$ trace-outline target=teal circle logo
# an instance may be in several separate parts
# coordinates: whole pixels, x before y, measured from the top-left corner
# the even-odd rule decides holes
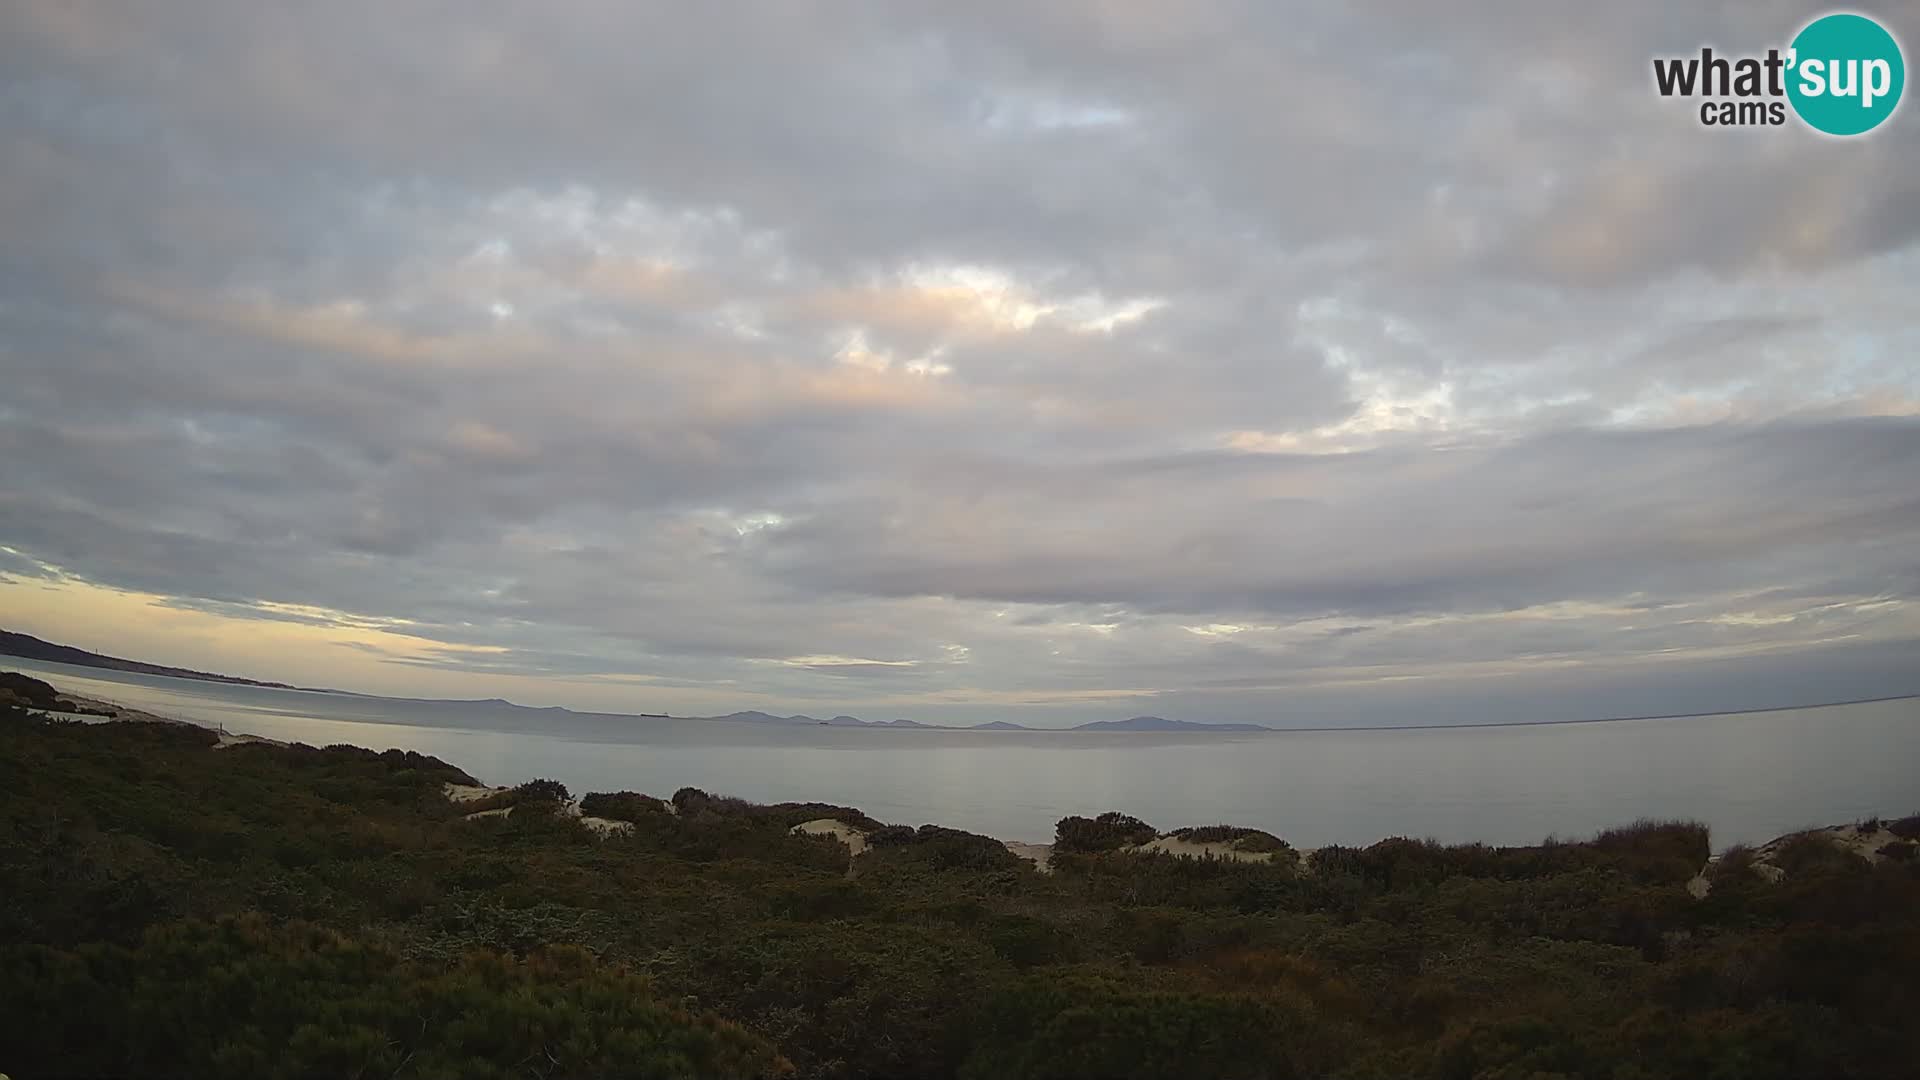
[[[1788,96],[1795,111],[1810,126],[1828,135],[1849,136],[1866,133],[1884,122],[1898,106],[1904,87],[1904,59],[1893,35],[1871,18],[1851,13],[1835,13],[1818,18],[1803,28],[1791,43]]]

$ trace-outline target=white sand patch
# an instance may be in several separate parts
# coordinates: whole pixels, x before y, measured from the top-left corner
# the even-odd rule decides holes
[[[580,808],[580,797],[575,797],[563,804],[561,812],[565,816],[577,819],[582,825],[602,836],[630,833],[634,827],[632,823],[620,820],[585,815]]]
[[[1008,851],[1018,857],[1031,861],[1041,873],[1052,873],[1051,861],[1052,844],[1032,844],[1013,841],[1002,841]]]
[[[455,803],[478,801],[510,790],[504,787],[491,787],[445,783],[443,787],[443,792],[448,800]]]
[[[1879,849],[1890,844],[1898,843],[1902,840],[1883,825],[1878,825],[1870,830],[1863,829],[1856,823],[1809,830],[1780,837],[1755,850],[1755,869],[1763,865],[1777,873],[1784,873],[1772,862],[1787,843],[1799,836],[1813,836],[1821,838],[1839,848],[1873,863],[1883,862],[1885,857],[1879,854]]]
[[[1817,837],[1874,865],[1887,860],[1879,851],[1886,845],[1904,842],[1882,824],[1866,830],[1856,823],[1807,830],[1778,837],[1755,849],[1749,868],[1753,874],[1769,884],[1776,884],[1787,877],[1787,872],[1774,861],[1790,841],[1802,836]],[[1697,899],[1706,897],[1712,890],[1711,875],[1723,856],[1712,856],[1703,870],[1686,884],[1687,891]]]
[[[630,822],[581,814],[577,798],[561,805],[559,813],[563,816],[574,818],[583,826],[603,837],[630,833],[634,827]],[[450,800],[457,803],[474,801],[509,789],[447,784],[443,786]],[[464,821],[510,816],[514,807],[510,806],[474,812],[464,815]]]
[[[1165,853],[1181,857],[1205,859],[1210,858],[1250,862],[1272,862],[1274,852],[1248,852],[1235,848],[1232,841],[1197,843],[1169,836],[1160,838],[1126,850],[1144,853]]]
[[[847,846],[851,857],[857,857],[868,848],[866,832],[835,819],[823,818],[802,823],[793,827],[791,833],[813,836],[831,836]]]
[[[633,823],[622,820],[583,815],[578,818],[582,825],[602,836],[622,835],[632,832],[634,828]]]
[[[1891,844],[1902,842],[1902,838],[1895,835],[1883,824],[1879,824],[1871,831],[1864,830],[1857,824],[1834,827],[1826,831],[1831,842],[1874,863],[1884,861],[1885,857],[1879,854],[1879,849]]]

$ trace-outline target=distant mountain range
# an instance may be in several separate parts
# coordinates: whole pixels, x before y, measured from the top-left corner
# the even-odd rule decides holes
[[[751,710],[720,716],[689,718],[774,725],[998,731],[1156,732],[1249,731],[1275,730],[1261,725],[1202,723],[1142,715],[1125,720],[1088,722],[1068,729],[1033,728],[1004,720],[967,726],[935,725],[904,719],[870,722],[844,713],[825,720],[799,714],[784,716]],[[24,634],[0,630],[0,654],[48,662],[227,684],[298,690],[307,688],[129,660],[49,642]],[[514,709],[613,718],[667,719],[663,713],[623,714],[578,713],[560,706],[531,707],[496,698],[473,701],[455,701],[440,699],[397,699],[436,705]],[[320,692],[343,694],[351,692],[328,689]]]
[[[693,718],[704,720],[802,726],[915,728],[934,730],[1021,731],[1133,732],[1268,731],[1275,729],[1253,724],[1217,724],[1168,719],[1154,716],[1138,716],[1126,720],[1089,722],[1067,729],[1033,728],[1005,721],[996,721],[963,727],[924,724],[909,720],[867,721],[848,715],[838,715],[825,720],[801,714],[780,716],[759,711],[743,711],[720,716]]]
[[[1138,716],[1126,720],[1089,722],[1070,729],[1076,731],[1137,732],[1228,731],[1266,731],[1275,730],[1262,725],[1243,723],[1205,723],[1171,719],[1152,716]]]

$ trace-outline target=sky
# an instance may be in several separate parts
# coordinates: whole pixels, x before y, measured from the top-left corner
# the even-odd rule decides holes
[[[235,674],[380,693],[699,714],[745,709],[1045,726],[1141,714],[1287,725],[1531,720],[1748,707],[1920,692],[1920,116],[1909,102],[1873,135],[1835,140],[1799,126],[1707,130],[1691,105],[1652,92],[1651,58],[1782,46],[1820,8],[1766,1],[1526,5],[982,2],[97,4],[6,1],[0,17],[0,626],[95,650]],[[1920,44],[1920,3],[1858,5]]]

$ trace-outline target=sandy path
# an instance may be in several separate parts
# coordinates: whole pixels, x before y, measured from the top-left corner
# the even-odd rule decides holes
[[[848,847],[851,858],[859,856],[868,849],[866,832],[835,819],[823,818],[802,823],[793,827],[792,833],[813,836],[830,836],[840,841]]]
[[[504,787],[490,787],[445,783],[443,787],[443,792],[448,800],[455,803],[478,801],[509,790]]]
[[[1014,855],[1032,862],[1041,873],[1052,873],[1051,861],[1052,844],[1032,844],[1013,841],[1003,841],[1004,846]]]
[[[1249,862],[1272,862],[1274,852],[1249,852],[1236,849],[1231,841],[1197,843],[1169,836],[1159,838],[1126,850],[1147,853],[1155,852],[1190,858],[1213,858]]]
[[[584,826],[602,836],[630,833],[634,827],[631,822],[582,814],[580,800],[576,797],[564,803],[560,811],[562,815],[576,819]],[[442,792],[448,800],[456,805],[478,801],[512,790],[504,787],[493,787],[445,783]],[[510,806],[478,811],[463,816],[468,821],[510,816],[514,808]]]

